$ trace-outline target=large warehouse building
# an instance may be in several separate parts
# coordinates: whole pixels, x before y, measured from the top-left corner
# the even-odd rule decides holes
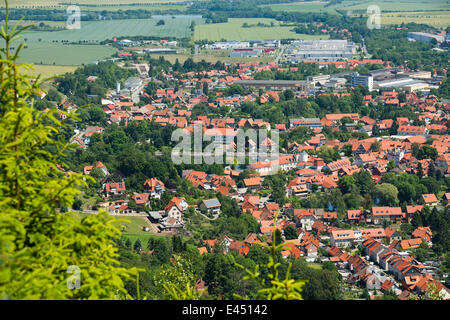
[[[297,41],[293,41],[287,51],[290,56],[291,62],[297,63],[303,60],[328,61],[335,61],[349,59],[353,58],[353,42],[345,40],[299,40]]]

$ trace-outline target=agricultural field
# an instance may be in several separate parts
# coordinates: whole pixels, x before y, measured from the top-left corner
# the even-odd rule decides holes
[[[86,41],[92,43],[98,42],[116,37],[149,36],[168,37],[178,37],[176,38],[190,37],[191,33],[189,28],[193,20],[197,24],[203,23],[203,19],[197,16],[176,16],[175,20],[171,16],[159,17],[154,16],[154,19],[134,19],[120,20],[98,21],[81,21],[81,29],[43,32],[28,32],[23,36],[31,42],[39,42],[39,38],[41,42],[59,42],[64,41],[73,42]],[[161,19],[165,21],[165,25],[156,26],[157,22]]]
[[[334,8],[326,7],[327,2],[319,1],[314,1],[310,2],[299,2],[279,4],[265,5],[260,6],[263,7],[270,7],[273,11],[296,12],[320,12],[333,13],[337,13]]]
[[[371,5],[375,5],[380,6],[381,12],[386,11],[394,12],[403,11],[431,11],[448,10],[450,6],[450,0],[429,0],[425,1],[421,0],[383,0],[373,1],[369,0],[357,1],[350,0],[352,1],[343,1],[342,3],[330,6],[327,8],[335,9],[353,11],[363,11],[367,12],[367,7]]]
[[[409,23],[411,22],[427,24],[428,25],[439,28],[447,28],[450,24],[450,11],[431,11],[426,12],[414,12],[382,13],[381,18],[381,24],[394,24]]]
[[[33,69],[25,70],[23,71],[24,73],[33,77],[38,77],[36,76],[41,75],[41,79],[45,79],[56,76],[60,75],[64,75],[64,74],[69,72],[70,73],[75,71],[77,67],[76,66],[72,66],[50,65],[33,65]]]
[[[195,28],[194,37],[194,41],[200,40],[219,41],[223,39],[228,40],[254,40],[277,39],[327,39],[328,35],[323,35],[319,36],[311,35],[297,34],[292,31],[293,27],[286,26],[280,26],[278,21],[272,19],[254,18],[244,19],[230,18],[227,23],[197,25]],[[255,25],[260,22],[266,24],[274,23],[275,27],[257,27],[243,28],[242,26],[244,22],[250,25]]]
[[[37,64],[46,65],[71,66],[78,66],[83,64],[87,64],[92,62],[111,57],[116,51],[114,48],[108,46],[94,45],[66,45],[55,43],[33,42],[29,42],[26,47],[21,51],[19,61]]]
[[[26,42],[27,46],[23,51],[21,55],[21,61],[26,61],[32,63],[48,65],[76,66],[107,58],[116,52],[114,48],[107,46],[98,45],[99,42],[116,37],[148,36],[169,37],[175,37],[179,38],[191,36],[190,26],[193,20],[197,24],[203,23],[203,19],[196,16],[177,16],[173,19],[172,16],[155,16],[154,19],[138,19],[82,22],[80,30],[67,30],[42,32],[32,31],[28,31],[23,34],[22,41]],[[165,24],[160,26],[156,26],[157,22],[161,19],[165,20]],[[74,43],[78,44],[63,44],[63,42]]]
[[[82,5],[99,5],[99,1],[95,0],[40,0],[8,0],[10,7],[35,8],[52,7],[62,7],[60,3],[70,3]],[[183,2],[186,0],[138,0],[140,1],[132,0],[108,0],[108,4],[115,5],[128,5],[138,3],[143,5],[148,4],[174,3],[177,2]],[[190,0],[195,1],[197,0]]]

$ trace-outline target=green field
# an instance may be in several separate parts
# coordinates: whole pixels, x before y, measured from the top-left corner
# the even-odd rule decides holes
[[[47,7],[62,7],[61,3],[67,3],[83,5],[84,4],[95,5],[99,5],[100,1],[92,0],[9,0],[8,2],[11,7]],[[108,4],[115,5],[126,5],[138,3],[141,4],[154,4],[167,3],[184,2],[185,0],[131,0],[108,0]],[[197,0],[189,0],[194,2]]]
[[[97,42],[116,37],[146,36],[171,37],[183,38],[184,37],[190,37],[191,32],[189,28],[193,20],[197,24],[203,23],[203,19],[191,16],[178,16],[177,18],[165,17],[165,25],[157,26],[156,25],[160,18],[150,19],[137,19],[121,20],[99,21],[91,21],[81,22],[81,29],[44,32],[28,32],[23,36],[33,43],[40,40],[43,42],[63,41],[74,42],[82,41]]]
[[[156,4],[144,5],[128,5],[112,6],[106,5],[92,6],[80,5],[81,11],[100,11],[107,10],[105,11],[132,10],[139,10],[139,9],[151,11],[177,10],[182,11],[186,11],[188,7],[183,5],[167,4],[162,4],[154,3]]]
[[[383,13],[381,17],[381,24],[395,24],[408,23],[413,22],[426,24],[435,27],[448,27],[450,24],[450,11],[431,11],[426,12],[411,12]]]
[[[318,12],[337,13],[334,8],[324,7],[327,2],[317,1],[311,2],[299,2],[279,4],[265,5],[261,7],[270,7],[273,11],[296,12]]]
[[[352,11],[363,11],[367,12],[367,7],[371,5],[375,5],[380,6],[381,12],[388,11],[413,11],[448,10],[450,6],[450,2],[447,0],[429,0],[425,1],[421,0],[392,0],[370,1],[372,0],[355,1],[344,1],[340,4],[334,5],[327,8]]]
[[[82,22],[80,30],[66,30],[47,32],[39,32],[33,31],[25,32],[22,37],[27,44],[21,55],[21,61],[39,64],[52,64],[65,66],[69,65],[74,66],[88,63],[110,57],[116,51],[113,47],[97,45],[101,41],[115,37],[149,36],[164,37],[175,37],[179,38],[191,36],[190,25],[193,20],[197,24],[203,23],[203,19],[191,16],[178,16],[174,19],[168,16],[162,17],[163,16],[152,19],[140,19]],[[162,18],[165,20],[165,25],[160,26],[156,26],[157,21]],[[61,42],[78,43],[73,45],[64,44]]]
[[[92,62],[111,57],[116,51],[114,48],[106,46],[96,45],[68,45],[40,42],[29,42],[26,48],[21,51],[19,61],[38,64],[68,66],[78,66],[83,64],[87,64]]]
[[[48,65],[34,65],[32,70],[24,70],[24,73],[29,75],[35,77],[38,75],[41,75],[41,79],[44,79],[59,75],[62,75],[69,72],[73,72],[75,71],[77,67],[73,66]]]
[[[197,25],[194,34],[194,41],[201,40],[219,41],[223,39],[228,40],[254,40],[277,39],[287,39],[291,38],[296,39],[327,39],[328,35],[320,36],[297,34],[292,31],[293,27],[279,26],[279,22],[273,19],[256,18],[242,19],[230,18],[228,23],[209,24]],[[242,26],[245,22],[251,25],[255,25],[260,22],[266,24],[275,23],[275,27],[259,27],[243,28]]]

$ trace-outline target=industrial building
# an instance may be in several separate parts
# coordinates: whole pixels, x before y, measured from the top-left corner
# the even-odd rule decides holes
[[[290,57],[290,62],[297,63],[304,60],[325,61],[334,61],[350,59],[353,57],[354,50],[353,49],[353,42],[345,40],[300,40],[292,42],[287,50],[287,53]]]
[[[240,57],[238,58],[247,57],[259,57],[261,54],[263,50],[264,49],[254,49],[251,48],[247,49],[235,49],[230,53],[230,57]]]
[[[430,87],[430,84],[420,80],[414,79],[407,77],[403,77],[399,78],[388,80],[376,82],[375,81],[374,88],[384,91],[388,90],[389,91],[393,90],[396,91],[403,90],[407,92],[412,92],[427,89]]]
[[[308,85],[306,81],[294,80],[239,80],[233,83],[243,86],[245,88],[251,88],[262,89],[270,91],[280,91],[288,89],[295,91],[302,91],[308,88]]]
[[[357,87],[360,85],[361,85],[368,88],[369,92],[373,90],[374,83],[373,82],[373,76],[369,74],[362,74],[354,73],[352,77],[352,81],[351,83],[352,87]]]
[[[445,41],[445,35],[440,35],[428,33],[420,32],[410,32],[406,35],[408,39],[412,39],[416,41],[431,43],[434,38],[438,43],[441,43]]]
[[[140,78],[134,77],[129,77],[125,82],[124,87],[125,85],[125,90],[130,91],[135,91],[142,85],[142,81]]]

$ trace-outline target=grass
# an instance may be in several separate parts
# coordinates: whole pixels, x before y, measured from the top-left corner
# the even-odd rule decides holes
[[[123,223],[124,228],[122,232],[123,237],[130,239],[133,244],[139,238],[144,248],[146,248],[149,238],[156,238],[167,237],[162,235],[156,235],[152,233],[143,231],[141,226],[148,226],[147,222],[147,218],[143,217],[136,217],[126,216],[122,217],[118,216],[112,216],[114,219],[127,220],[130,222],[128,223]],[[77,216],[81,219],[89,214],[83,213],[78,213]]]
[[[316,270],[321,270],[322,268],[322,266],[320,264],[316,263],[308,263],[308,267],[309,267]]]
[[[52,77],[59,75],[62,75],[69,72],[73,72],[75,71],[77,67],[73,66],[50,65],[49,65],[34,65],[34,70],[24,70],[24,73],[34,77],[41,75],[41,79],[44,79]]]
[[[195,28],[194,37],[194,41],[201,40],[219,41],[223,39],[228,40],[254,40],[277,39],[327,39],[328,35],[320,36],[297,34],[293,31],[291,31],[294,27],[286,26],[280,26],[278,21],[273,19],[255,18],[244,19],[234,18],[230,18],[227,23],[197,25]],[[267,25],[272,22],[276,25],[273,27],[257,27],[243,28],[242,26],[245,22],[251,25],[255,25],[260,22]]]

